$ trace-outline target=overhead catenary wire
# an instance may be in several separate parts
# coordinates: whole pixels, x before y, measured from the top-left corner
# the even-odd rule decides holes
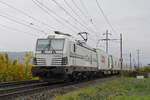
[[[88,30],[88,31],[95,32],[89,29],[77,19],[73,16],[63,7],[55,0],[52,0],[55,4],[67,14],[75,21],[79,24],[84,28]]]
[[[82,11],[82,9],[80,9],[80,7],[76,3],[74,0],[72,0],[72,2],[74,5],[79,11],[94,27],[95,29],[96,30],[96,27],[94,26],[92,18],[89,18],[89,16],[87,16],[88,15],[88,11],[86,9],[85,5],[84,4],[82,0],[80,0],[80,2],[83,7],[84,10]],[[96,31],[96,36],[97,36],[97,31]],[[85,12],[84,11],[85,10]],[[85,13],[85,12],[87,12]],[[94,32],[95,33],[95,32]]]
[[[22,31],[12,27],[7,26],[3,24],[0,24],[0,26],[6,29],[13,30],[14,31],[23,33],[34,37],[38,37],[38,35],[36,34],[31,33]]]
[[[88,16],[89,16],[90,18],[89,13],[83,1],[84,0],[79,0],[81,5],[82,5],[83,8],[87,15]]]
[[[16,23],[27,27],[31,29],[35,30],[44,34],[47,35],[49,33],[44,32],[44,31],[34,27],[30,27],[32,26],[26,24],[22,22],[20,22],[14,19],[7,17],[9,16],[1,15],[0,13],[0,17],[2,17],[6,19]]]
[[[32,0],[34,4],[37,5],[41,10],[44,11],[45,13],[48,14],[50,17],[54,18],[59,24],[62,24],[63,27],[64,25],[72,31],[76,33],[76,30],[82,31],[79,28],[72,24],[67,20],[66,19],[60,16],[58,14],[49,8],[45,5],[37,0],[34,1],[34,0]],[[60,18],[61,20],[57,19],[57,18]],[[64,21],[65,22],[65,24],[62,21]],[[72,28],[70,28],[70,25]],[[66,24],[68,24],[67,26]],[[45,7],[43,8],[43,7]],[[56,18],[56,17],[58,17]],[[69,27],[68,26],[69,25]],[[53,15],[54,15],[54,16]],[[74,29],[75,28],[75,29]]]
[[[65,3],[71,10],[79,19],[80,17],[81,22],[82,20],[85,24],[87,23],[83,20],[82,19],[82,17],[71,7],[73,6],[69,6],[71,5],[65,0],[64,1]],[[97,33],[96,36],[98,37]],[[92,40],[94,40],[93,38]]]
[[[50,12],[51,13],[57,17],[64,21],[73,27],[72,27],[77,29],[77,27],[72,24],[70,22],[57,14],[58,14],[45,5],[44,4],[37,0],[31,0],[39,7],[45,12],[49,15],[51,16]],[[80,33],[82,30],[80,30]],[[45,7],[43,8],[43,7]],[[46,8],[44,9],[44,8]],[[42,7],[41,7],[42,6]]]
[[[85,18],[93,25],[93,23],[91,23],[92,19],[89,20],[88,16],[86,16],[86,14],[84,13],[85,12],[80,9],[80,7],[76,3],[74,0],[72,0],[73,5],[74,4],[74,5]],[[86,9],[86,8],[84,8],[85,7],[84,5],[83,2],[81,4],[82,4],[82,6],[84,6],[83,8]],[[88,13],[87,13],[88,14]],[[95,32],[94,33],[95,33]]]
[[[38,7],[42,7],[40,8],[44,10],[44,12],[45,12],[52,17],[52,13],[53,15],[55,16],[57,16],[52,18],[54,18],[59,21],[56,21],[64,26],[68,26],[64,24],[66,23],[63,23],[63,21],[67,23],[69,25],[71,25],[68,27],[66,28],[68,28],[72,31],[74,32],[78,31],[82,31],[81,27],[78,26],[73,24],[68,20],[64,19],[66,18],[61,17],[61,18],[59,17],[60,15],[56,13],[55,15],[53,12],[55,12],[54,10],[50,10],[51,8],[47,6],[46,7],[46,8],[42,6],[45,4],[40,3],[36,4],[40,6]],[[31,19],[42,24],[46,26],[50,29],[52,28],[53,29],[55,28],[51,26],[50,25],[39,20],[35,18],[29,14],[23,11],[8,4],[8,7],[9,7],[21,13]],[[45,32],[38,27],[40,26],[37,26],[38,28],[33,27],[36,26],[36,25],[31,22],[24,20],[23,19],[20,23],[19,18],[18,20],[17,18],[16,23],[19,22],[18,24],[21,24],[22,22],[22,26],[24,23],[24,26],[28,27],[39,32],[41,32],[45,34],[45,35],[49,33],[47,33]],[[85,14],[87,14],[85,17],[92,17],[89,14],[87,9],[85,5],[84,4],[84,1],[80,0],[81,1],[81,5],[82,4],[84,5],[83,8],[82,10],[79,5],[76,4],[79,8],[84,13],[85,10],[86,13]],[[102,12],[103,16],[106,16],[105,20],[106,20],[107,18],[108,22],[106,21],[109,24],[109,20],[105,14],[102,8],[101,7],[100,5],[101,10],[102,10],[101,14]],[[14,29],[10,27],[3,25],[3,27],[9,28],[11,30],[17,31],[17,29]],[[76,13],[76,11],[75,12],[73,8],[72,12],[74,11],[75,13],[73,14],[79,15],[78,17],[80,18],[82,18],[82,16],[80,17],[80,15],[81,14]],[[14,20],[16,20],[11,18],[13,17],[8,17],[10,18],[5,18],[9,20],[11,19],[11,21],[15,22]],[[114,28],[110,22],[110,25],[108,25],[112,28],[111,29],[115,32]],[[90,18],[90,22],[91,22],[93,26],[94,24],[93,19],[91,18]],[[18,30],[18,32],[27,33],[29,32],[24,32],[20,30]],[[94,40],[92,36],[91,38],[90,36],[91,40],[95,41],[95,38]],[[69,27],[71,26],[73,28],[73,30]],[[6,5],[7,5],[7,3],[2,3]],[[3,16],[4,18],[9,16]],[[2,2],[4,1],[0,1],[0,3]],[[27,23],[29,24],[25,24],[25,22]],[[79,20],[80,22],[80,19],[76,19]],[[74,0],[73,0],[74,2],[76,1]],[[97,0],[96,0],[97,2],[99,1]],[[72,8],[72,6],[69,7]],[[83,17],[85,15],[83,15],[82,13]],[[33,34],[32,34],[33,36],[35,35]],[[34,0],[37,1],[39,0]],[[1,14],[0,16],[2,17]],[[65,1],[67,0],[63,0]],[[56,18],[60,18],[58,19]],[[91,31],[90,29],[89,31]],[[91,35],[93,35],[92,33]],[[50,9],[47,9],[48,8]],[[80,28],[77,28],[78,27]],[[75,29],[77,30],[74,30]]]
[[[63,26],[63,23],[55,17],[51,15],[48,11],[41,7],[41,5],[36,2],[33,0],[32,0],[35,5],[37,6],[43,11],[47,14],[54,18],[57,22],[62,24]]]
[[[80,3],[85,11],[87,15],[90,20],[91,25],[92,24],[96,31],[97,31],[97,29],[93,21],[93,19],[89,13],[85,5],[83,0],[79,0],[80,2]]]
[[[98,33],[97,29],[93,21],[93,19],[90,15],[85,5],[83,0],[79,0],[82,8],[83,8],[87,15],[87,18],[95,30],[96,32],[95,36],[96,34],[96,37],[99,37],[97,33]]]
[[[85,12],[81,10],[79,6],[78,6],[74,0],[72,0],[72,2],[76,8],[77,10],[78,8],[78,10],[85,18],[86,19],[89,21],[90,21],[90,23],[94,26],[95,30],[93,31],[92,29],[93,34],[94,32],[97,38],[99,37],[97,33],[97,32],[96,30],[95,32],[96,28],[93,23],[92,19],[89,20],[88,16],[85,15],[87,14],[83,13]]]
[[[72,12],[85,24],[86,24],[88,23],[84,21],[85,19],[85,17],[83,21],[82,17],[71,7],[73,6],[69,6],[71,5],[65,0],[64,0],[65,4],[69,7],[69,10],[70,8]],[[92,23],[91,21],[92,25],[94,24]],[[97,33],[96,36],[98,36]],[[95,27],[95,29],[96,29],[96,28]],[[95,33],[95,32],[94,31],[94,33]]]
[[[78,8],[78,6],[74,0],[72,0],[72,2],[75,6],[80,12],[84,17],[88,19],[85,13],[83,13],[85,12],[81,10],[79,6]]]
[[[104,51],[105,47],[105,46],[103,41],[99,41],[99,39],[96,44],[96,48],[101,47],[102,47]]]
[[[35,24],[32,22],[22,19],[20,19],[16,17],[3,12],[0,13],[3,14],[10,17],[10,18],[14,18],[16,20],[21,20],[19,21],[24,22],[28,24],[29,25],[35,26],[36,27],[40,29],[41,27],[40,26]],[[50,31],[54,31],[56,30],[48,29]]]
[[[7,3],[3,1],[0,1],[0,3],[5,5],[10,8],[13,9],[18,12],[26,16],[31,19],[44,25],[50,28],[55,29],[55,28],[46,23],[43,22],[37,19],[23,11]]]
[[[43,10],[46,14],[48,14],[50,17],[53,17],[58,22],[64,26],[65,25],[66,26],[67,25],[61,22],[62,21],[66,22],[68,25],[70,25],[72,28],[70,28],[72,31],[76,32],[78,30],[78,31],[81,31],[81,29],[72,24],[69,21],[64,18],[58,15],[58,14],[45,5],[37,0],[32,0],[34,4],[37,5],[40,9]],[[58,19],[57,18],[60,18],[62,20],[61,21]],[[76,30],[72,30],[72,28],[75,28]],[[52,16],[55,15],[56,17]],[[67,26],[68,29],[69,27]],[[43,7],[45,7],[43,8]],[[58,17],[56,18],[56,17]]]
[[[64,1],[64,2],[75,15],[85,24],[88,24],[83,20],[86,20],[82,18],[72,7],[73,6],[70,6],[68,2],[65,0]]]
[[[96,3],[99,9],[99,10],[102,14],[107,23],[110,27],[114,33],[118,33],[116,31],[113,27],[109,20],[105,14],[101,6],[98,1],[99,0],[96,0]]]
[[[9,4],[2,1],[0,1],[0,3],[4,4],[9,7],[17,11],[30,18],[35,21],[40,22],[39,20],[33,17],[27,13]],[[88,9],[85,9],[85,6],[83,6],[85,10],[87,13],[89,11],[86,11]],[[84,3],[82,2],[81,0],[82,4]],[[93,20],[89,21],[92,22],[92,21]],[[44,24],[46,24],[45,22]],[[79,9],[80,9],[80,8],[79,7]],[[83,11],[82,10],[82,12],[83,12]],[[94,31],[94,33],[95,33],[95,32]]]
[[[79,24],[84,28],[86,27],[81,23],[79,23],[81,22],[77,20],[79,19],[77,19],[73,16],[63,7],[56,1],[54,0],[52,0],[56,5],[68,15]]]

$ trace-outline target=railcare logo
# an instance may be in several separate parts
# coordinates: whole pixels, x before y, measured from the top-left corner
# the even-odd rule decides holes
[[[105,63],[105,57],[103,56],[101,56],[101,62],[104,63]]]

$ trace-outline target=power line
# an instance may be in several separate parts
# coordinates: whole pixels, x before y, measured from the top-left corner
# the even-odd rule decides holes
[[[72,7],[73,6],[70,6],[68,2],[65,0],[64,1],[65,3],[74,14],[79,18],[80,18],[81,21],[83,21],[83,23],[86,23],[82,18]]]
[[[41,21],[31,16],[25,12],[17,8],[16,8],[13,6],[9,4],[2,1],[0,1],[0,3],[5,5],[12,9],[13,9],[22,14],[30,18],[31,19],[40,23],[47,26],[48,27],[55,29],[54,27],[48,25],[48,24]]]
[[[36,26],[39,30],[40,28],[40,26],[33,23],[25,20],[23,19],[19,20],[22,22],[25,22],[29,24],[29,25]],[[5,15],[10,17],[11,18],[17,19],[18,20],[20,18],[15,17],[3,12],[0,13],[6,14]],[[49,29],[47,30],[54,31],[56,30]]]
[[[80,9],[80,7],[78,6],[74,0],[72,0],[73,3],[76,8],[79,10],[79,11],[84,17],[89,20],[89,18],[86,16],[86,14],[84,14],[84,12]],[[94,28],[95,28],[95,30],[97,30],[95,25],[94,25],[92,18],[90,18],[90,23],[93,25]],[[95,33],[96,37],[98,37],[98,35],[97,35],[97,31],[95,31],[92,29],[92,32]],[[64,0],[67,5],[70,6],[66,1],[66,0]],[[72,7],[68,7],[73,10],[73,12],[75,12]],[[86,10],[86,7],[84,6],[83,2],[81,4],[85,7]],[[88,30],[91,31],[91,30],[88,29]],[[88,12],[88,11],[87,11]],[[78,14],[77,15],[78,15]],[[86,28],[87,29],[87,28]]]
[[[54,18],[58,23],[61,23],[61,21],[60,21],[56,18],[52,16],[51,15],[48,11],[42,8],[38,3],[33,0],[32,0],[35,5],[37,6],[43,11],[47,14]],[[63,23],[62,22],[62,24],[63,24]]]
[[[2,24],[0,24],[0,26],[5,28],[11,30],[18,32],[24,33],[35,37],[39,37],[35,34],[34,34],[27,32],[22,31],[15,28],[10,27]]]
[[[88,16],[89,16],[90,18],[89,13],[85,5],[84,6],[84,2],[82,0],[78,0],[80,1],[80,3]]]
[[[92,19],[90,19],[90,21],[89,19],[84,12],[84,11],[81,10],[79,6],[78,6],[74,0],[72,0],[72,1],[74,5],[85,18],[88,19],[92,25],[93,25]],[[81,4],[83,4],[84,7],[83,1]],[[85,9],[86,9],[86,8],[85,7]],[[95,33],[95,32],[94,31],[94,33]]]
[[[79,0],[82,8],[83,8],[83,12],[84,10],[87,15],[85,18],[91,23],[96,32],[97,32],[97,29],[93,22],[93,20],[89,14],[89,13],[85,5],[84,6],[84,2],[81,0]],[[75,2],[73,0],[75,7],[76,5],[78,9],[79,8],[80,11],[81,9],[77,6]],[[96,35],[97,37],[97,34]]]
[[[42,10],[44,10],[44,12],[45,12],[50,15],[49,12],[50,12],[56,16],[68,23],[69,25],[73,26],[73,28],[76,28],[77,29],[77,27],[72,24],[69,21],[58,15],[57,13],[50,9],[51,9],[44,5],[43,3],[40,2],[37,0],[34,1],[34,0],[32,0],[35,4],[38,5]],[[41,6],[43,6],[45,9],[42,8]],[[40,7],[39,5],[41,5]],[[46,11],[45,9],[47,9]],[[37,4],[37,3],[39,3]],[[36,2],[35,2],[36,1]],[[39,4],[39,5],[38,4]],[[48,11],[47,11],[48,10]]]
[[[64,24],[59,20],[56,17],[60,18],[62,20],[65,21],[68,24],[74,28],[76,28],[77,30],[81,30],[77,27],[69,22],[68,20],[65,19],[66,19],[60,16],[55,12],[48,7],[46,6],[45,5],[37,0],[34,1],[34,0],[32,0],[34,4],[37,5],[39,8],[42,9],[44,12],[47,13],[49,16],[53,17],[57,22],[61,23],[63,25],[66,25]],[[53,15],[57,16],[55,17],[50,14],[51,12]],[[44,8],[40,7],[43,6]],[[75,32],[74,30],[70,29]],[[46,8],[44,9],[44,8]],[[45,10],[45,9],[47,9]],[[67,27],[69,27],[67,26]]]
[[[85,18],[87,18],[86,14],[79,8],[81,7],[78,7],[78,6],[74,0],[72,0],[72,1],[75,6]]]
[[[27,27],[40,32],[44,33],[45,35],[49,34],[45,32],[44,31],[34,27],[32,27],[29,25],[27,25],[14,19],[8,17],[3,15],[0,15],[2,17],[6,19],[14,22],[18,24],[20,24]]]
[[[39,2],[38,0],[35,0],[36,2],[35,2],[36,4],[38,3],[39,5],[43,6],[44,8],[46,8],[44,9],[42,7],[39,7],[49,15],[51,16],[51,14],[50,13],[51,13],[57,17],[66,22],[67,24],[71,25],[73,28],[76,28],[77,30],[80,30],[81,29],[72,24],[69,21],[64,18],[60,16],[57,13],[52,10],[51,9],[43,4],[43,3]],[[54,16],[54,19],[55,19],[60,22],[62,25],[65,25],[62,22],[57,19]],[[47,11],[45,9],[47,9]],[[49,13],[49,12],[51,12]],[[33,0],[32,0],[33,1]],[[37,3],[36,3],[37,2]],[[48,12],[47,11],[48,11]],[[68,27],[68,26],[67,27]]]
[[[84,6],[84,1],[80,0],[79,0],[81,5],[81,8],[82,6],[84,11],[85,9],[85,11],[88,16],[87,17],[88,21],[90,21],[90,22],[96,31],[97,31],[97,29],[94,23],[93,22],[93,18],[90,16],[88,11],[85,5]],[[98,36],[97,33],[96,36]]]
[[[81,5],[83,6],[81,6],[85,11],[88,16],[87,17],[87,18],[94,27],[96,30],[96,26],[95,28],[93,21],[93,17],[92,19],[85,5],[83,0],[79,0]]]
[[[65,4],[70,8],[68,9],[72,9],[71,10],[82,22],[83,21],[84,24],[88,24],[83,20],[82,19],[82,17],[71,7],[73,6],[70,6],[68,2],[65,0],[64,0]],[[91,20],[92,25],[95,27],[95,30],[96,28],[92,22]],[[97,33],[96,36],[98,37]],[[94,31],[94,33],[95,33],[95,32]]]
[[[85,28],[85,26],[81,23],[73,16],[66,10],[64,10],[66,9],[59,4],[59,3],[54,0],[51,0],[61,9],[68,15],[78,23],[83,27]]]
[[[79,20],[77,19],[73,16],[63,7],[55,0],[52,0],[55,4],[67,14],[76,21],[76,22],[89,31],[94,32],[90,30],[83,24],[79,22],[81,21],[77,21]]]
[[[83,27],[86,27],[83,25],[73,16],[63,7],[56,1],[54,0],[52,0],[55,4],[67,14],[77,22]]]
[[[96,0],[96,3],[100,11],[104,17],[107,23],[110,27],[115,34],[116,32],[109,20],[105,14],[101,6],[98,1],[99,0]]]

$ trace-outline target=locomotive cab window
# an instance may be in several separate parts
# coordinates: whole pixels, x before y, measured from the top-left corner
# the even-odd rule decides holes
[[[49,49],[49,42],[51,42],[47,39],[41,39],[37,41],[37,45],[36,50],[38,51],[42,51],[43,50],[48,51]]]
[[[44,51],[42,50],[46,51],[50,51],[54,50],[59,51],[63,51],[64,45],[64,41],[66,40],[62,39],[40,39],[37,41],[37,45],[36,50],[39,51]]]
[[[55,39],[51,40],[50,46],[50,50],[54,50],[52,49],[62,51],[64,47],[64,39]]]

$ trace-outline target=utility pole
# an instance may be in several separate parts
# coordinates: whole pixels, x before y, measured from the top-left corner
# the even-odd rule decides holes
[[[107,33],[102,34],[105,35],[106,35],[106,39],[99,39],[97,45],[98,46],[99,41],[102,40],[102,41],[106,41],[106,51],[108,54],[108,42],[112,40],[119,40],[120,42],[120,61],[121,73],[122,76],[123,72],[123,43],[122,32],[120,35],[120,39],[109,39],[108,36],[112,34],[110,32],[109,34],[107,29],[106,32]]]
[[[136,68],[136,63],[135,59],[133,59],[134,67],[135,70]]]
[[[138,64],[138,69],[140,66],[140,50],[138,48],[137,52],[137,56]]]
[[[106,41],[106,53],[108,53],[108,46],[109,46],[108,42],[112,40],[120,40],[120,65],[121,63],[120,67],[121,65],[121,70],[123,70],[123,43],[122,32],[120,35],[120,39],[109,39],[109,35],[113,35],[110,33],[109,34],[107,29],[106,31],[107,32],[102,35],[106,35],[106,39],[99,39],[97,45],[97,47],[100,40],[105,41]]]
[[[106,42],[106,53],[108,53],[109,46],[109,42],[110,38],[109,40],[109,35],[113,35],[110,33],[109,34],[107,29],[106,31],[107,32],[102,35],[106,35],[106,38],[102,40],[105,40]]]
[[[132,54],[130,52],[130,67],[132,70]]]
[[[121,70],[123,70],[123,43],[122,34],[120,34],[120,58]]]

